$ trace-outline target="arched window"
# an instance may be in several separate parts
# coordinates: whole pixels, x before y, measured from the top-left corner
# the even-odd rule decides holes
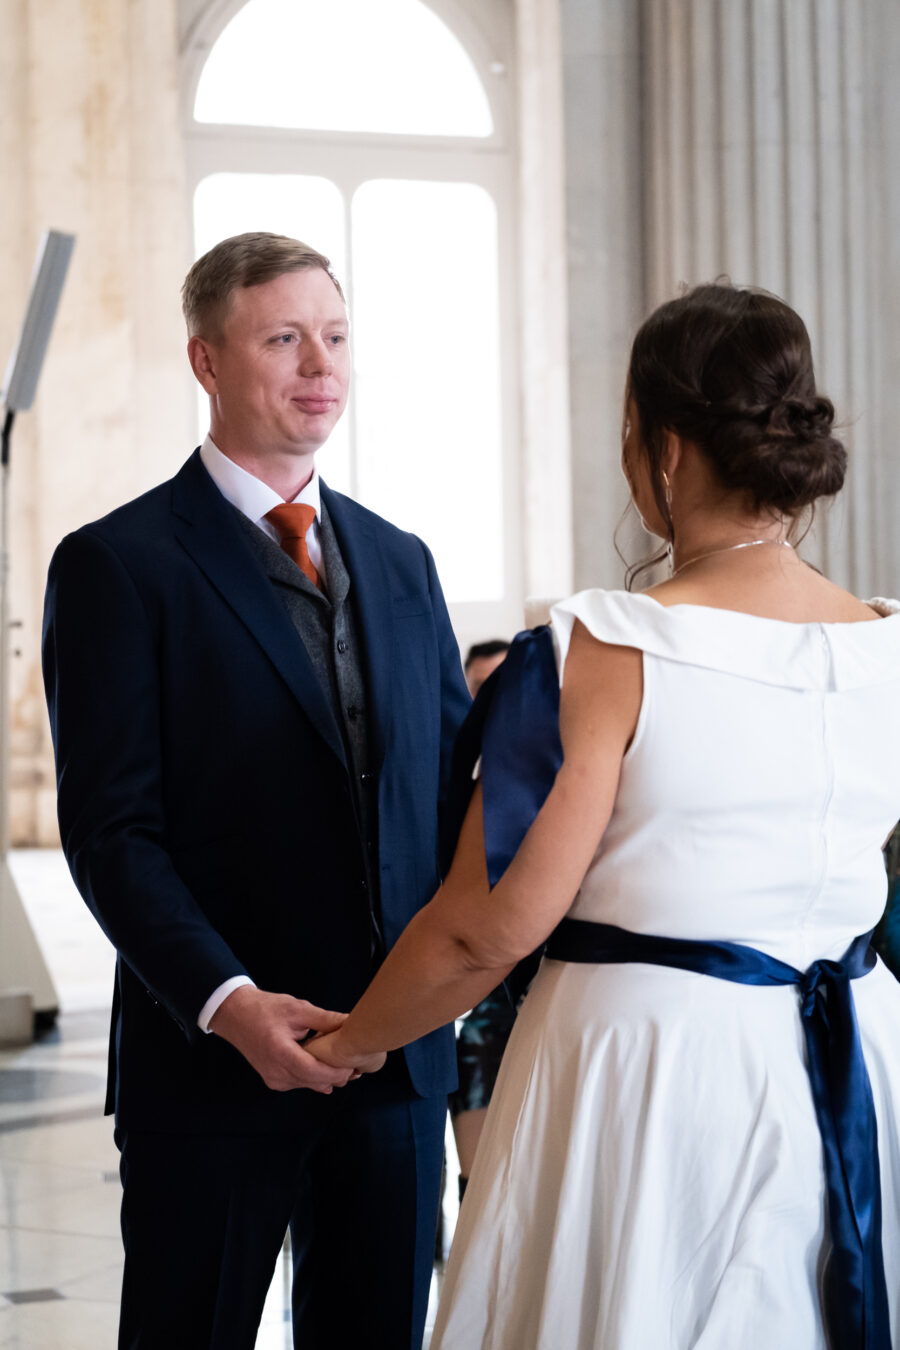
[[[197,121],[314,130],[484,137],[490,135],[494,126],[486,93],[468,54],[447,27],[422,0],[333,0],[326,5],[309,0],[250,0],[228,23],[207,59],[197,87],[194,114]]]
[[[347,294],[351,313],[355,379],[349,411],[318,459],[325,480],[423,538],[433,550],[461,640],[511,633],[521,626],[522,601],[518,546],[515,380],[513,181],[509,146],[508,61],[478,32],[476,0],[430,5],[418,0],[247,0],[222,28],[222,4],[208,7],[220,16],[212,34],[196,26],[188,56],[188,163],[197,256],[228,234],[263,228],[299,237],[330,257]]]

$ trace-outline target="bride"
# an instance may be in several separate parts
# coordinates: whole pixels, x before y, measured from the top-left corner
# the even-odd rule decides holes
[[[833,407],[816,390],[807,331],[794,311],[768,294],[713,284],[661,306],[640,328],[630,354],[622,461],[637,511],[671,551],[671,578],[643,592],[588,590],[553,608],[550,629],[521,635],[483,697],[480,772],[447,879],[431,903],[415,917],[343,1027],[309,1046],[324,1061],[369,1072],[386,1052],[452,1019],[481,1000],[526,955],[550,940],[510,1040],[457,1230],[432,1350],[782,1350],[889,1350],[900,1338],[900,987],[867,945],[886,901],[881,846],[900,814],[900,606],[855,598],[803,563],[791,545],[806,509],[841,490],[847,456],[832,431]]]

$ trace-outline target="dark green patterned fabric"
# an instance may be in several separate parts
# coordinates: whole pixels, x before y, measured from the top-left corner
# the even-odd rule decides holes
[[[501,1061],[516,1015],[505,989],[501,986],[475,1007],[461,1024],[457,1038],[457,1059],[459,1075],[459,1088],[450,1095],[449,1104],[451,1115],[455,1117],[463,1112],[488,1107]]]

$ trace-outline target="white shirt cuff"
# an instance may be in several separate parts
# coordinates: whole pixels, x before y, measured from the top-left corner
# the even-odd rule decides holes
[[[239,987],[247,985],[255,987],[254,981],[244,974],[229,978],[217,988],[206,1002],[201,1010],[196,1023],[205,1034],[212,1034],[209,1024],[216,1011],[230,994]]]

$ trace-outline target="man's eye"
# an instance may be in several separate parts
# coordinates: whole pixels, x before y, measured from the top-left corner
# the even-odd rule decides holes
[[[342,334],[335,334],[330,336],[329,341],[334,346],[342,345],[346,341],[346,336]]]
[[[295,335],[291,333],[285,333],[277,336],[274,340],[275,344],[288,345],[295,341]]]

